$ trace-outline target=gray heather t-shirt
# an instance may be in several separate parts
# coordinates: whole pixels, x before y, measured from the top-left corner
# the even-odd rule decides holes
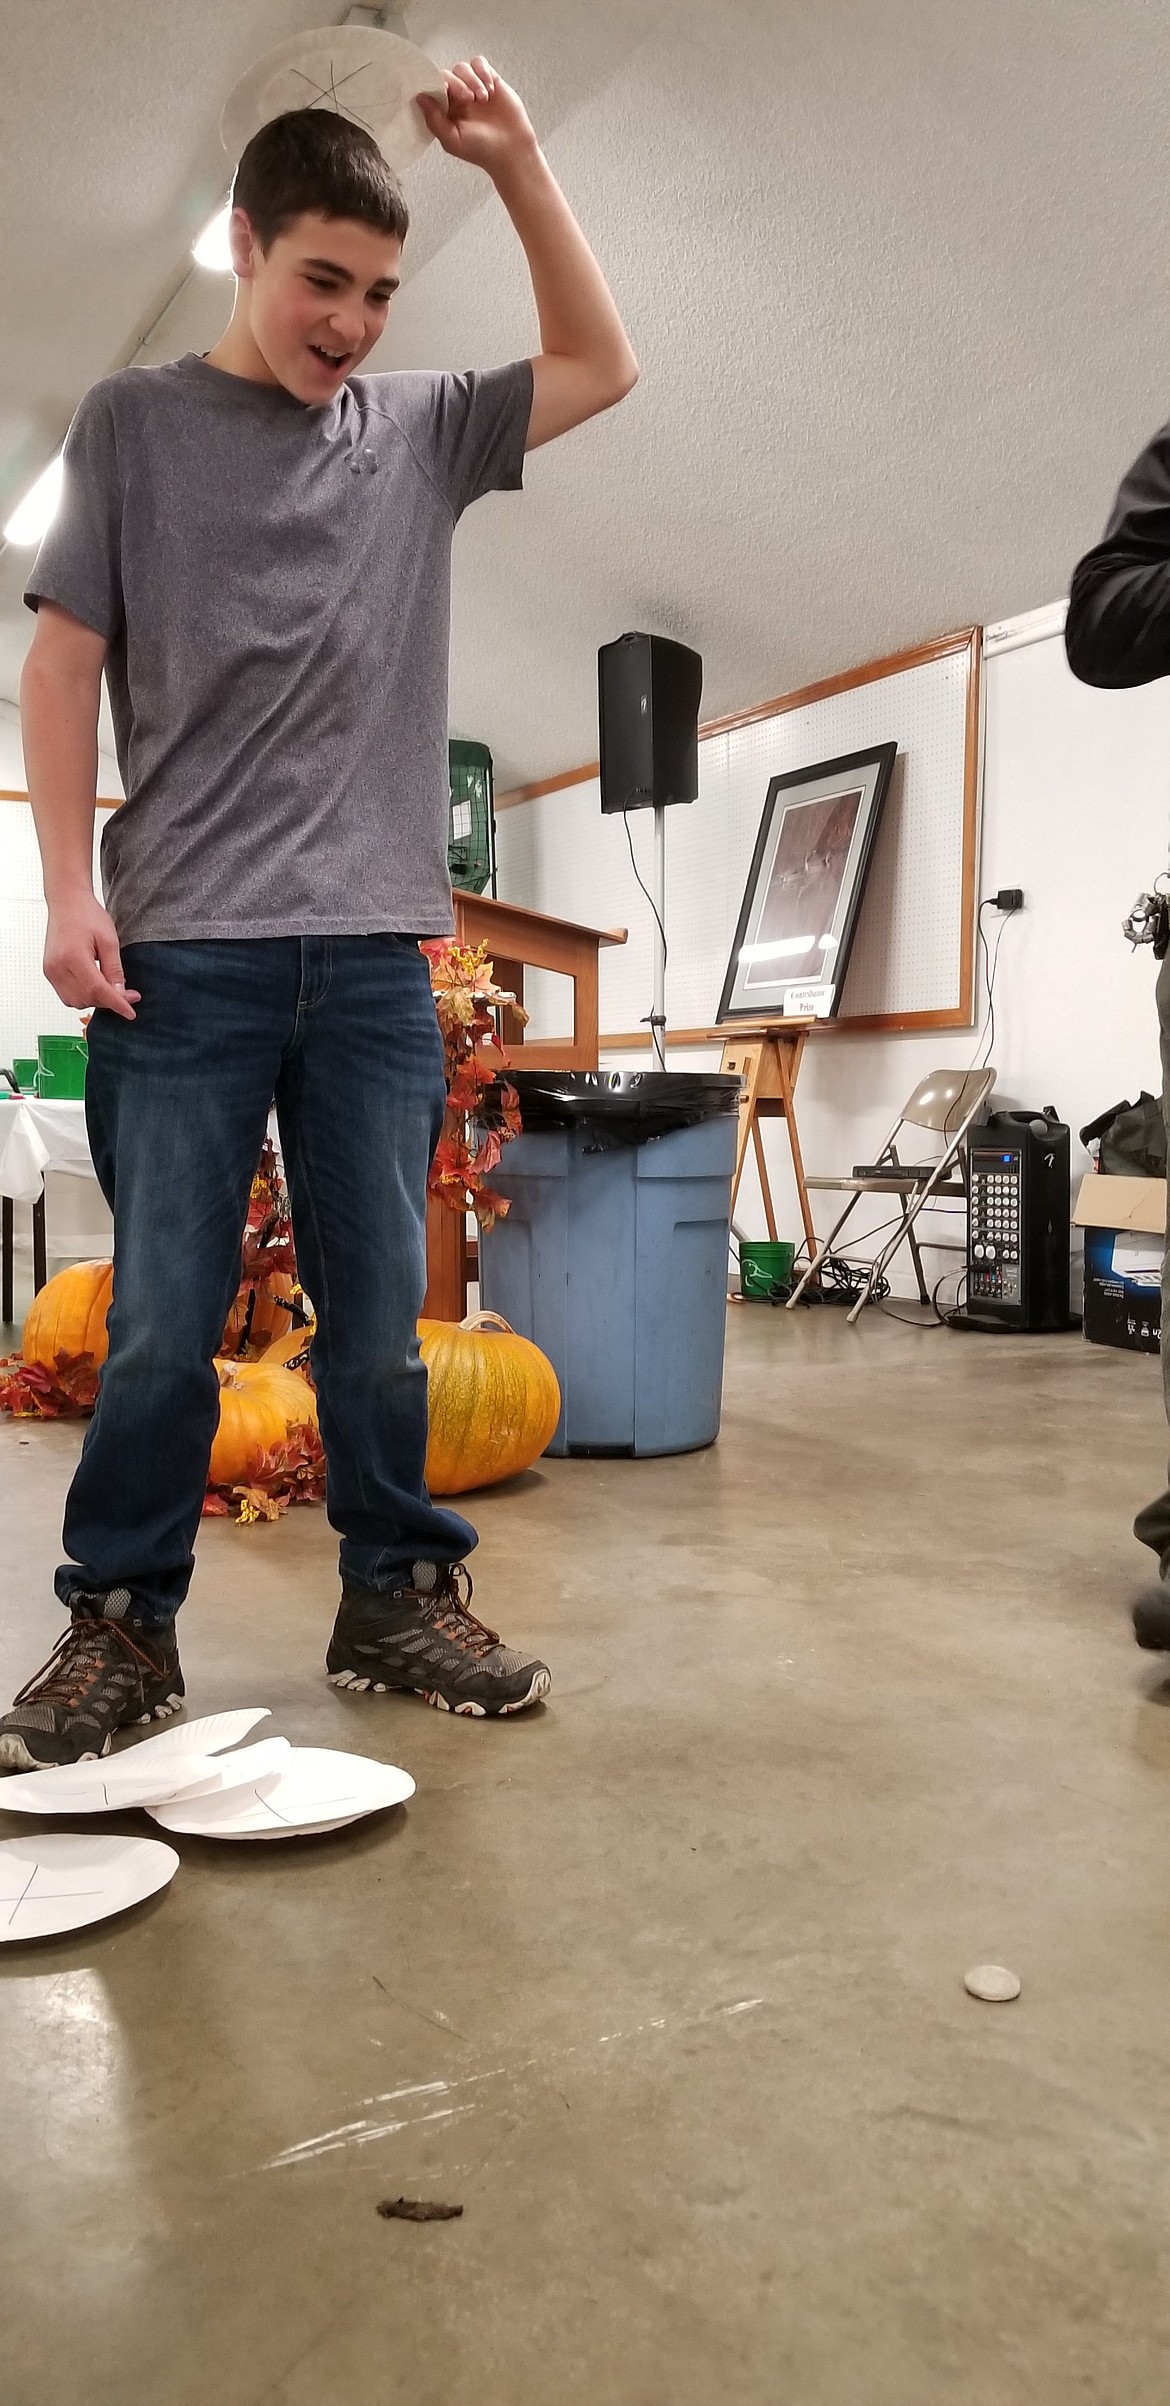
[[[451,535],[462,510],[488,490],[520,488],[532,395],[531,363],[466,374],[411,372],[353,377],[329,406],[307,407],[285,391],[222,373],[193,354],[172,364],[115,373],[84,396],[66,441],[62,501],[30,576],[26,600],[56,603],[109,640],[106,672],[126,801],[109,819],[101,851],[107,903],[123,942],[383,932],[445,934],[452,926],[447,860],[447,693]]]

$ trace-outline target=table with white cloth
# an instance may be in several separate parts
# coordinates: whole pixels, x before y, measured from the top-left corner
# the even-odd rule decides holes
[[[47,1250],[44,1179],[50,1171],[96,1183],[96,1174],[89,1146],[83,1099],[49,1100],[29,1096],[0,1103],[0,1220],[2,1243],[0,1319],[11,1323],[13,1308],[14,1211],[18,1206],[31,1206],[34,1293],[47,1282]],[[269,1130],[279,1163],[281,1156],[274,1112],[269,1119]]]
[[[0,1217],[2,1221],[2,1305],[0,1315],[8,1323],[13,1317],[14,1206],[32,1206],[34,1291],[43,1286],[47,1276],[44,1182],[48,1170],[91,1180],[96,1179],[86,1130],[84,1101],[24,1097],[0,1103]]]

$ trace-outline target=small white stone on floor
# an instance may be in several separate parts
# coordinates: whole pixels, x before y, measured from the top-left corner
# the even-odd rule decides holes
[[[1003,2002],[1015,2000],[1021,1994],[1021,1982],[1013,1972],[1003,1966],[985,1964],[974,1967],[965,1976],[964,1987],[971,1996],[982,2001]]]

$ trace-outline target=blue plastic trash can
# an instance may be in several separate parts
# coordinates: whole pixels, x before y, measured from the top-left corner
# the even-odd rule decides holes
[[[520,1096],[523,1134],[508,1145],[491,1183],[510,1199],[510,1213],[480,1239],[480,1300],[543,1350],[557,1369],[563,1412],[549,1447],[550,1454],[652,1455],[699,1449],[714,1442],[720,1425],[731,1189],[736,1153],[740,1078],[721,1074],[518,1072],[511,1078]]]

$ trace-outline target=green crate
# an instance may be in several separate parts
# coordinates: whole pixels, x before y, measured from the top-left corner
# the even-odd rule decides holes
[[[84,1095],[87,1058],[87,1044],[84,1036],[52,1034],[38,1037],[37,1095],[46,1099],[81,1099]]]
[[[796,1248],[792,1242],[764,1240],[741,1240],[739,1247],[741,1291],[745,1300],[776,1300],[786,1295],[791,1285]]]
[[[488,746],[467,739],[451,738],[448,745],[450,796],[448,867],[454,889],[480,894],[491,882],[495,851],[493,764]]]
[[[38,1062],[36,1058],[21,1057],[14,1060],[12,1066],[15,1077],[23,1095],[34,1095],[36,1090],[36,1079],[38,1068]]]

